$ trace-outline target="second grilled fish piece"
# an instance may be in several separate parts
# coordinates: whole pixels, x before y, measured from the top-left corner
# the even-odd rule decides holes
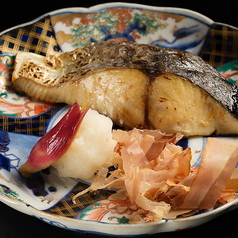
[[[159,129],[167,133],[180,132],[187,136],[196,135],[209,135],[213,133],[222,134],[238,134],[238,112],[237,108],[238,96],[237,86],[229,84],[214,68],[204,62],[201,58],[190,53],[148,45],[131,42],[121,42],[109,41],[89,44],[83,48],[78,48],[73,51],[51,56],[47,58],[36,54],[19,52],[16,57],[15,68],[13,74],[13,83],[16,89],[24,92],[35,99],[51,102],[64,102],[70,104],[77,102],[81,105],[86,102],[99,112],[111,118],[115,123],[129,128],[133,127]]]

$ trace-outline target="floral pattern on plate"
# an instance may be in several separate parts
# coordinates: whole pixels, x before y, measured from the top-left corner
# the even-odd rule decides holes
[[[0,188],[1,186],[0,194],[12,200],[24,201],[24,203],[29,204],[34,207],[41,210],[47,209],[52,206],[56,203],[70,191],[78,182],[68,178],[60,178],[57,172],[53,169],[34,174],[34,177],[26,180],[19,174],[18,170],[22,163],[27,160],[28,155],[35,144],[38,141],[39,137],[27,135],[23,135],[15,133],[11,133],[0,130],[0,168],[1,166],[0,175]]]
[[[42,55],[48,55],[55,51],[59,51],[58,45],[55,39],[49,16],[46,16],[23,25],[15,27],[0,34],[0,127],[7,131],[20,133],[40,136],[44,134],[50,118],[58,109],[55,104],[37,102],[27,96],[15,91],[12,86],[11,77],[14,65],[15,56],[18,51],[23,51],[30,52]]]
[[[11,111],[9,105],[15,104],[15,99],[8,103],[8,111],[4,111],[1,117],[1,127],[7,131],[0,130],[0,201],[17,210],[37,218],[52,225],[77,232],[90,232],[110,235],[133,236],[180,230],[197,226],[212,219],[226,211],[237,208],[238,204],[238,199],[213,210],[183,219],[169,220],[163,220],[159,222],[139,224],[130,224],[129,215],[138,208],[127,200],[118,202],[108,198],[110,193],[104,190],[94,194],[87,194],[77,200],[78,204],[72,204],[72,196],[83,189],[86,185],[76,180],[59,177],[56,171],[52,169],[38,173],[37,177],[39,180],[38,184],[30,184],[19,175],[18,168],[26,159],[31,149],[40,137],[35,136],[44,134],[50,118],[55,115],[55,111],[49,114],[46,107],[34,109],[34,104],[29,105],[30,101],[24,101],[22,95],[15,94],[11,96],[9,91],[11,84],[8,80],[12,71],[14,55],[18,51],[28,51],[43,55],[49,54],[53,50],[58,52],[60,47],[63,51],[68,51],[78,46],[82,46],[88,43],[103,40],[132,40],[138,42],[191,51],[196,54],[200,51],[208,32],[214,33],[216,37],[209,37],[209,45],[222,50],[223,56],[230,56],[230,52],[226,52],[229,47],[216,47],[216,43],[220,43],[220,37],[212,27],[219,25],[201,14],[184,9],[168,8],[162,8],[135,4],[117,3],[109,3],[87,8],[74,8],[58,10],[47,14],[30,22],[5,31],[0,36],[0,76],[1,102],[11,97],[21,98],[29,111]],[[200,155],[206,138],[199,137],[183,141],[182,146],[191,146],[193,154],[193,166],[199,166],[201,160]],[[206,48],[202,55],[208,54],[213,60],[214,51]],[[227,36],[227,31],[221,26],[218,33]],[[224,62],[216,58],[209,64]],[[50,122],[57,121],[61,111]],[[237,35],[237,28],[228,34]],[[32,135],[17,134],[13,132],[27,133]],[[237,140],[237,138],[227,138],[225,139]],[[38,118],[34,122],[32,118]],[[18,128],[24,124],[24,128]],[[215,41],[218,36],[219,41]],[[221,54],[220,50],[216,53]],[[234,46],[236,42],[234,37]]]
[[[0,200],[6,203],[10,206],[18,210],[34,216],[53,225],[63,227],[70,230],[79,231],[81,230],[99,232],[105,234],[122,234],[121,225],[131,225],[124,232],[131,235],[153,233],[157,228],[161,231],[182,229],[195,226],[213,218],[226,208],[235,207],[237,206],[237,199],[230,203],[213,210],[184,219],[177,220],[164,220],[154,223],[149,221],[150,217],[147,217],[147,213],[140,213],[143,223],[131,224],[139,221],[131,217],[132,213],[138,211],[139,208],[130,202],[128,198],[123,199],[120,201],[113,199],[113,195],[114,191],[104,190],[93,193],[86,194],[76,199],[76,205],[72,201],[72,197],[78,192],[83,190],[88,186],[75,179],[59,177],[58,173],[54,168],[50,168],[44,171],[36,173],[32,180],[28,181],[21,177],[18,171],[19,166],[26,161],[31,149],[39,139],[39,137],[8,132],[0,131],[0,161],[1,165],[0,176]],[[196,137],[189,139],[185,139],[179,143],[184,147],[190,146],[193,156],[192,166],[199,166],[201,160],[200,156],[206,141],[205,137]],[[52,120],[51,126],[58,121],[64,114],[66,109],[62,108],[55,116]],[[234,138],[226,138],[234,141],[238,141],[238,137]],[[97,222],[92,226],[92,222]],[[163,224],[168,224],[165,228]],[[133,226],[139,225],[138,228]]]
[[[15,55],[11,54],[1,54],[0,57],[0,110],[0,114],[8,117],[17,118],[28,118],[38,116],[46,112],[51,109],[51,104],[38,102],[31,100],[26,96],[22,94],[18,93],[12,88],[11,77],[12,72],[15,58]]]
[[[227,81],[233,84],[237,84],[238,86],[238,61],[235,61],[228,63],[222,66],[217,69],[224,77],[225,79],[226,77]]]
[[[126,7],[105,7],[96,11],[83,12],[77,11],[72,13],[67,11],[54,14],[50,17],[56,34],[56,38],[60,46],[63,51],[68,51],[72,50],[76,47],[82,47],[89,43],[108,40],[126,40],[155,45],[171,48],[190,51],[196,54],[198,53],[202,46],[209,28],[209,23],[184,14],[178,14],[171,12],[156,11],[138,8]]]

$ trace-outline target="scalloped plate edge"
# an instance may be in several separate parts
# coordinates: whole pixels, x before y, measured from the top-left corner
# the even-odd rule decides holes
[[[202,14],[195,11],[183,8],[171,7],[162,7],[146,5],[142,4],[118,2],[113,2],[109,3],[106,3],[94,5],[88,8],[80,7],[76,7],[64,8],[56,10],[51,11],[40,16],[30,21],[14,26],[0,32],[0,35],[5,33],[11,30],[28,25],[32,24],[45,17],[50,15],[51,16],[58,14],[61,14],[65,12],[80,12],[85,13],[94,12],[100,9],[103,9],[111,7],[123,7],[138,8],[147,9],[145,10],[159,11],[172,12],[183,15],[188,15],[192,14],[197,18],[195,19],[199,20],[208,25],[212,25],[214,22],[213,20]]]

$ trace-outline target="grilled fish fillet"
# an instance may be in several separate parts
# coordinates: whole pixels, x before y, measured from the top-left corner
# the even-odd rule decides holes
[[[19,52],[16,57],[15,66],[12,78],[15,89],[24,92],[31,97],[42,101],[72,104],[77,101],[81,106],[86,103],[99,112],[109,117],[117,124],[129,128],[142,128],[159,129],[167,133],[180,132],[186,136],[220,134],[238,134],[238,112],[237,108],[238,96],[238,90],[237,86],[229,84],[214,68],[207,64],[199,57],[186,52],[130,42],[122,42],[108,41],[106,42],[92,43],[82,48],[78,48],[70,52],[52,55],[47,58],[33,53]]]

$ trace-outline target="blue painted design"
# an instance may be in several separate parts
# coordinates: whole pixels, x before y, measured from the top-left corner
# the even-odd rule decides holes
[[[5,194],[9,194],[11,191],[11,189],[7,186],[3,184],[0,184],[0,185],[3,189],[3,191]]]
[[[51,220],[46,218],[35,216],[33,214],[33,217],[37,218],[42,221],[54,226],[65,229],[76,232],[86,232],[84,231],[86,230],[77,229],[69,227],[68,227],[64,224],[60,222]],[[87,233],[92,234],[90,233],[95,234],[108,235],[107,233],[92,231],[86,231]],[[100,222],[95,222],[98,223]],[[88,222],[90,222],[89,220]]]
[[[29,37],[28,35],[23,35],[21,39],[23,42],[27,42],[27,41]]]
[[[42,34],[43,29],[40,27],[36,27],[36,33],[40,34],[38,35]]]
[[[174,36],[178,39],[180,39],[186,37],[195,33],[197,33],[201,31],[198,29],[199,25],[193,25],[195,26],[187,27],[189,28],[183,27],[180,29],[176,31],[175,30]]]
[[[57,188],[53,186],[51,186],[47,189],[51,192],[56,192],[57,190]]]
[[[10,159],[5,156],[1,154],[0,155],[0,167],[8,171],[10,171],[11,163],[10,164]]]
[[[31,189],[34,195],[37,196],[44,196],[48,195],[48,193],[45,188],[45,182],[40,172],[36,172],[38,173],[34,173],[33,175],[26,179],[26,186],[30,189]]]
[[[129,41],[135,41],[131,34],[134,30],[138,30],[138,32],[143,33],[147,32],[146,31],[146,25],[141,24],[139,21],[136,21],[132,24],[127,28],[126,28],[124,32],[118,32],[118,30],[115,34],[111,34],[110,30],[105,26],[101,26],[101,31],[104,35],[105,33],[105,37],[99,41],[105,41],[118,38],[124,38],[128,40]],[[93,42],[98,42],[92,36],[90,39],[91,44]]]
[[[8,171],[10,171],[10,169],[17,169],[19,166],[20,160],[16,155],[12,154],[8,154],[4,153],[5,154],[0,154],[0,167]]]
[[[9,150],[9,148],[7,147],[9,144],[10,143],[9,134],[1,129],[0,130],[0,152],[5,152]]]
[[[20,159],[16,156],[15,155],[10,153],[8,154],[5,152],[9,151],[10,138],[8,132],[6,132],[1,129],[0,130],[0,152],[3,152],[1,153],[0,154],[0,167],[8,171],[10,171],[11,168],[16,168],[20,165],[19,164]]]
[[[17,169],[19,167],[20,159],[21,158],[19,158],[14,154],[6,154],[6,157],[10,159],[10,164],[11,162],[10,168],[13,169]]]
[[[186,138],[182,138],[181,140],[177,142],[177,145],[181,146],[184,150],[185,149],[188,147],[188,139]]]
[[[195,47],[202,43],[204,39],[204,37],[203,37],[200,39],[189,42],[178,44],[176,45],[175,43],[179,40],[189,36],[195,33],[201,32],[200,31],[199,26],[197,25],[192,26],[187,28],[184,27],[176,31],[173,35],[174,35],[174,39],[171,41],[169,41],[165,39],[160,39],[152,42],[151,44],[155,46],[161,46],[167,48],[173,48],[173,49],[186,51],[187,50]]]
[[[9,171],[13,169],[17,170],[18,168],[20,163],[20,159],[26,159],[32,148],[38,140],[40,138],[38,137],[28,135],[24,135],[16,133],[6,132],[1,129],[0,130],[0,168]],[[16,155],[16,154],[20,156],[16,156]],[[17,152],[19,151],[20,153]]]
[[[197,46],[203,42],[204,38],[201,39],[197,41],[190,42],[182,44],[181,44],[170,46],[162,43],[154,44],[154,41],[152,44],[156,46],[161,46],[165,48],[172,48],[176,50],[179,50],[186,51],[193,48]]]
[[[18,193],[12,190],[12,189],[7,186],[3,184],[0,184],[0,192],[1,196],[3,196],[12,200],[16,200],[20,202],[22,202],[24,201],[20,199]]]
[[[49,219],[41,217],[36,217],[35,215],[36,218],[40,219],[40,220],[45,222],[51,225],[53,225],[60,228],[68,229],[68,227],[62,223],[57,221],[53,221]]]
[[[8,132],[10,140],[10,142],[8,146],[9,147],[9,151],[14,154],[18,154],[18,150],[19,151],[21,152],[19,157],[22,159],[25,158],[27,158],[31,150],[36,143],[40,138],[35,136],[21,134]]]

